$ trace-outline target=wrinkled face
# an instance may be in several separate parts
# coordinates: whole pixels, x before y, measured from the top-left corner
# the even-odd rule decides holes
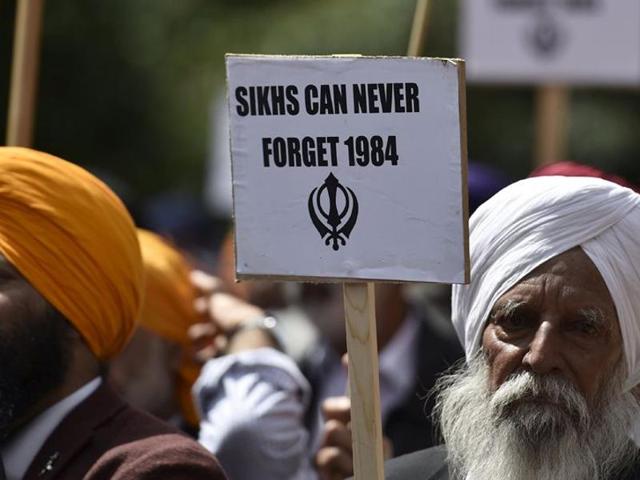
[[[71,329],[66,322],[28,282],[0,255],[0,440],[10,434],[16,423],[24,419],[31,409],[50,392],[61,384],[68,371],[70,359],[70,335]]]
[[[614,304],[604,281],[593,263],[580,248],[575,248],[546,262],[505,294],[495,303],[483,335],[482,343],[489,365],[489,379],[491,391],[496,391],[510,375],[523,371],[543,375],[552,374],[564,377],[572,383],[591,405],[595,401],[619,361],[623,360],[622,340]]]

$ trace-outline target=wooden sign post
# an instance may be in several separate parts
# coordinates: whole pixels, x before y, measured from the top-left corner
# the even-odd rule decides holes
[[[381,419],[377,335],[375,309],[375,291],[373,282],[366,283],[345,283],[343,287],[347,341],[349,360],[349,391],[351,402],[351,415],[354,473],[356,479],[384,480],[383,455],[383,439]]]
[[[369,479],[380,480],[384,479],[383,454],[383,434],[382,430],[379,379],[379,366],[375,303],[375,288],[372,282],[365,283],[345,283],[343,287],[347,345],[351,367],[349,371],[349,394],[352,406],[351,415],[354,471],[356,479]],[[420,56],[423,50],[428,30],[431,0],[418,0],[416,6],[407,54],[409,56]]]
[[[560,161],[566,160],[569,98],[570,91],[567,87],[559,85],[545,85],[538,88],[536,95],[536,109],[535,162],[538,167]]]
[[[428,31],[431,8],[431,0],[417,0],[411,32],[407,54],[409,56],[421,56],[424,48]]]
[[[384,477],[374,287],[374,282],[420,282],[465,283],[469,274],[467,238],[464,62],[454,59],[335,56],[331,57],[226,55],[230,127],[237,279],[343,282],[348,353],[355,478],[362,480],[380,480]]]
[[[468,80],[480,83],[505,84],[532,84],[537,86],[534,161],[537,166],[567,159],[567,133],[570,90],[569,85],[582,85],[637,86],[640,82],[640,32],[636,19],[640,17],[640,3],[636,0],[601,0],[567,1],[545,0],[530,1],[514,0],[464,0],[462,6],[461,36],[462,54],[468,63]]]
[[[17,6],[10,94],[6,144],[12,146],[31,146],[32,142],[36,91],[37,83],[42,19],[44,0],[18,0]]]

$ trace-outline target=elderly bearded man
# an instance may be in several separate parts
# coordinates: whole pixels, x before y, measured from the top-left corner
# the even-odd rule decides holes
[[[506,188],[478,209],[470,221],[472,275],[470,285],[454,287],[452,301],[454,326],[466,349],[467,366],[442,379],[436,392],[438,421],[446,444],[387,462],[388,479],[525,480],[611,480],[640,478],[637,446],[631,439],[640,411],[633,389],[640,381],[640,196],[630,190],[603,180],[590,178],[542,177],[524,180]]]
[[[2,147],[0,151],[0,479],[17,480],[80,480],[191,479],[223,480],[225,476],[213,457],[196,443],[162,422],[131,407],[115,394],[102,378],[107,362],[124,347],[133,332],[140,308],[144,283],[142,262],[134,225],[122,203],[104,184],[81,168],[55,157],[28,149]]]

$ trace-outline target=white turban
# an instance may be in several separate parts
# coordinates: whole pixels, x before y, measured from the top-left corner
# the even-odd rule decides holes
[[[480,349],[483,330],[494,303],[529,273],[548,260],[579,245],[593,262],[605,281],[617,311],[628,370],[627,389],[640,383],[640,195],[629,189],[601,179],[585,177],[538,177],[520,181],[505,188],[480,207],[470,219],[471,284],[453,286],[452,303],[452,322],[465,349],[467,361]]]

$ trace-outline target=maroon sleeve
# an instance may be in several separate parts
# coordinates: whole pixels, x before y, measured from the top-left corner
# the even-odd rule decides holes
[[[227,478],[217,461],[211,454],[193,440],[176,434],[166,434],[143,439],[122,445],[107,452],[97,461],[84,478],[84,480],[199,480],[226,480]]]

